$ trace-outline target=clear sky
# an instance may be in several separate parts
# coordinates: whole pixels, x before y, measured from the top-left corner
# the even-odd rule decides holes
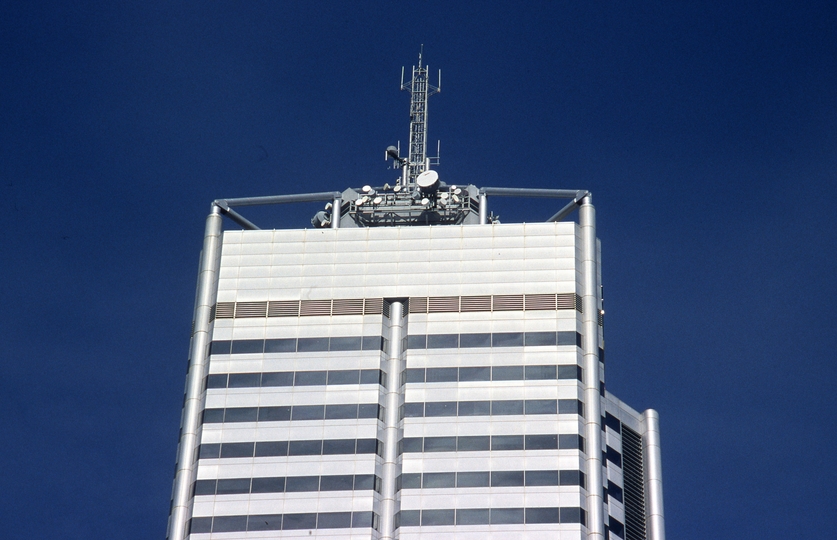
[[[834,538],[837,426],[835,342],[837,247],[837,6],[832,2],[363,2],[11,2],[0,7],[0,307],[2,443],[0,447],[0,510],[4,539],[162,538],[165,534],[184,383],[199,250],[210,201],[217,198],[320,191],[392,181],[382,154],[388,145],[407,141],[409,96],[399,90],[401,66],[415,63],[421,43],[431,70],[443,69],[442,93],[429,100],[430,145],[441,139],[440,177],[449,184],[587,189],[593,192],[603,250],[608,388],[637,409],[656,408],[661,416],[666,524],[671,540]],[[494,199],[492,209],[504,221],[543,221],[557,209],[556,202]],[[304,227],[319,205],[244,212],[263,226]]]

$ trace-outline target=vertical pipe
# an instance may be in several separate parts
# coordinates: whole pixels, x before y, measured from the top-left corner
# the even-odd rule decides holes
[[[643,414],[644,433],[642,437],[645,478],[646,504],[646,526],[649,540],[665,540],[661,463],[661,457],[659,423],[658,413],[652,409],[648,409]]]
[[[337,196],[333,200],[332,205],[331,228],[335,229],[339,228],[341,216],[341,211],[342,201],[341,197]]]
[[[582,201],[579,212],[579,224],[581,232],[582,254],[582,308],[584,388],[586,452],[587,458],[587,527],[589,540],[604,540],[603,483],[602,445],[599,354],[598,331],[598,298],[597,257],[595,211],[591,196],[587,195]]]
[[[479,198],[479,224],[487,224],[488,209],[487,206],[487,195],[484,193],[480,193]]]
[[[196,452],[200,441],[198,437],[202,408],[203,380],[206,372],[210,337],[210,321],[211,309],[216,300],[219,253],[221,242],[222,220],[221,209],[213,204],[210,214],[207,218],[203,248],[201,256],[196,304],[194,318],[194,330],[190,347],[190,359],[186,384],[186,392],[181,421],[181,433],[178,448],[176,471],[173,484],[172,507],[167,538],[171,540],[184,540],[188,534],[187,524],[191,516],[191,487],[194,480]]]
[[[396,480],[401,473],[401,466],[398,453],[398,444],[403,434],[399,418],[400,408],[403,403],[403,396],[401,392],[401,373],[404,369],[404,360],[403,340],[406,335],[405,302],[401,300],[393,300],[390,307],[390,326],[388,335],[389,345],[386,369],[387,374],[384,445],[384,453],[382,473],[381,517],[380,540],[390,540],[395,538],[395,515],[399,510],[399,503],[397,499]]]

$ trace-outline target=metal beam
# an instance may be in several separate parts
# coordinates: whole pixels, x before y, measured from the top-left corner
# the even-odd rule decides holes
[[[223,213],[229,217],[233,221],[248,230],[262,230],[258,226],[245,218],[240,214],[230,208],[226,201],[222,200],[216,201],[213,204],[221,209]]]
[[[306,202],[332,201],[336,198],[341,197],[343,193],[336,191],[324,192],[301,194],[240,198],[226,199],[215,200],[215,204],[220,206],[222,202],[227,204],[229,207],[238,206],[249,206]]]
[[[518,188],[508,188],[485,187],[478,189],[481,194],[504,197],[521,197],[544,198],[572,198],[578,200],[582,199],[587,193],[585,190],[568,190],[546,189]]]

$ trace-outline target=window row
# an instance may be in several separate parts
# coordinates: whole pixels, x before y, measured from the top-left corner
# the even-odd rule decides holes
[[[386,373],[378,369],[366,369],[362,370],[342,370],[250,373],[212,374],[206,378],[206,389],[238,388],[306,386],[362,384],[378,384],[386,386]]]
[[[199,459],[236,458],[269,457],[350,454],[383,454],[383,443],[376,439],[328,439],[321,440],[271,441],[200,444],[199,449]]]
[[[241,354],[264,353],[320,352],[335,351],[383,350],[385,341],[381,336],[358,336],[356,337],[322,337],[300,338],[264,339],[234,340],[212,341],[210,345],[210,354]]]
[[[487,525],[522,524],[536,524],[557,523],[586,525],[586,513],[584,509],[576,507],[559,508],[554,506],[544,508],[504,508],[417,510],[403,510],[396,515],[395,522],[396,527],[419,526]]]
[[[407,339],[407,349],[431,349],[497,347],[530,346],[550,346],[565,345],[581,347],[581,335],[572,331],[559,331],[557,332],[517,332],[483,333],[443,334],[417,335],[409,335]]]
[[[573,379],[582,380],[583,370],[579,365],[530,365],[528,366],[499,366],[424,368],[408,368],[403,372],[402,383],[469,382],[478,381],[546,380],[558,380]]]
[[[374,490],[381,493],[381,478],[371,474],[364,475],[341,475],[319,476],[238,478],[197,480],[193,486],[193,495],[217,495],[263,493],[278,493],[332,491]]]
[[[564,434],[558,435],[552,434],[550,435],[504,435],[432,437],[405,437],[399,443],[399,450],[404,453],[437,452],[490,451],[571,449],[584,451],[584,438],[576,434]]]
[[[580,400],[568,399],[561,400],[511,400],[444,402],[404,403],[400,418],[427,417],[464,416],[483,416],[553,414],[574,414],[583,415],[583,404]]]
[[[367,528],[378,529],[379,519],[378,515],[371,512],[343,512],[284,514],[201,517],[195,517],[190,520],[189,534],[230,532],[323,529],[358,528]]]
[[[349,404],[305,405],[261,407],[214,408],[205,409],[203,413],[203,424],[218,423],[247,422],[282,421],[322,420],[341,419],[376,419],[383,420],[384,407],[376,403],[371,404]]]
[[[524,471],[484,471],[425,473],[405,473],[397,478],[397,489],[466,488],[491,487],[552,486],[579,486],[586,489],[585,474],[578,470],[546,470]]]

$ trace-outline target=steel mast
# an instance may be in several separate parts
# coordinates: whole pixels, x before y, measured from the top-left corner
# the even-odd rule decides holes
[[[410,115],[409,157],[408,157],[406,178],[402,178],[402,184],[406,187],[415,187],[416,177],[429,168],[431,159],[438,160],[438,156],[434,158],[427,158],[427,101],[430,95],[440,92],[441,69],[438,74],[437,86],[430,85],[428,76],[429,66],[422,66],[423,45],[419,54],[418,65],[412,67],[412,80],[404,83],[404,67],[402,71],[401,90],[407,90],[411,93]]]

